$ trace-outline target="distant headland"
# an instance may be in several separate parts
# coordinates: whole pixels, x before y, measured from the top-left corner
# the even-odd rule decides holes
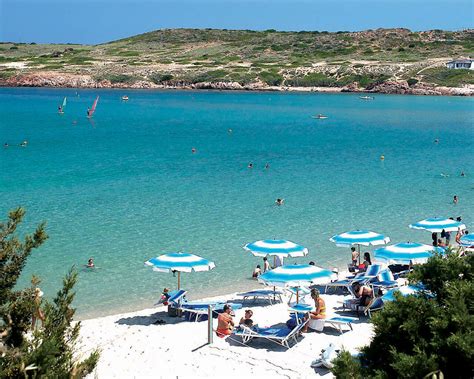
[[[407,29],[380,29],[355,32],[295,32],[201,29],[163,29],[99,45],[0,43],[0,86],[100,88],[169,88],[192,89],[248,90],[312,91],[331,92],[363,92],[432,95],[474,95],[474,62],[470,59],[474,54],[474,30],[450,31],[436,30],[413,32]],[[460,65],[447,64],[453,60],[467,63]]]

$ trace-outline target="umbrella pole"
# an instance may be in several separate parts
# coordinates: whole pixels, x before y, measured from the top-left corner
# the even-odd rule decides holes
[[[180,288],[180,271],[178,271],[178,291]]]
[[[299,302],[299,287],[296,287],[296,295],[297,305]]]
[[[358,244],[358,260],[360,266],[360,244]]]

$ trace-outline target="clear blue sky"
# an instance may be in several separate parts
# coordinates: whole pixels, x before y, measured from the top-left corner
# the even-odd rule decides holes
[[[329,31],[348,30],[352,31],[377,28],[404,27],[414,30],[441,29],[454,30],[474,27],[473,0],[146,0],[97,0],[0,0],[0,41],[29,42],[45,43],[52,42],[64,42],[93,44],[105,42],[162,28],[202,28],[302,30],[325,30]]]

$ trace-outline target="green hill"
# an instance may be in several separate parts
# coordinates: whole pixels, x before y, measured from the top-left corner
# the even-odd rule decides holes
[[[453,75],[443,66],[451,58],[474,55],[474,30],[468,30],[455,32],[438,30],[419,32],[412,32],[406,29],[381,29],[358,32],[291,32],[236,30],[192,29],[172,29],[155,31],[100,45],[48,45],[0,43],[0,82],[19,75],[43,73],[86,76],[93,82],[114,85],[131,86],[141,83],[164,84],[178,86],[199,83],[234,82],[244,86],[253,84],[276,86],[304,86],[343,87],[356,82],[359,87],[369,88],[388,80],[411,80],[410,83],[423,82],[435,85],[460,86],[474,83],[473,73],[465,69]]]

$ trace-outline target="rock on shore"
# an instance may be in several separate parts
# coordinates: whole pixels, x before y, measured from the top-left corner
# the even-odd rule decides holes
[[[404,80],[392,80],[375,84],[366,88],[360,88],[356,82],[343,87],[304,87],[270,86],[262,82],[258,82],[242,85],[237,82],[211,82],[189,83],[182,82],[158,85],[150,81],[143,80],[132,83],[113,83],[108,80],[97,81],[90,75],[81,75],[65,73],[49,72],[45,72],[18,74],[7,79],[0,79],[0,86],[19,87],[46,87],[69,88],[122,88],[145,89],[162,88],[185,89],[229,90],[284,91],[327,92],[364,92],[390,94],[395,94],[459,96],[474,96],[474,86],[467,86],[462,88],[438,87],[421,83],[411,86]]]

